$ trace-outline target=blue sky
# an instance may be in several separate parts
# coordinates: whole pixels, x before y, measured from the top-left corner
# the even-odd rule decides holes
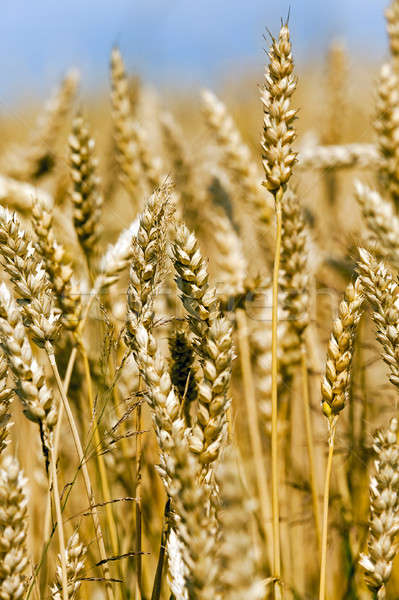
[[[120,46],[129,68],[156,83],[164,84],[179,79],[187,86],[194,84],[209,84],[223,74],[250,64],[259,69],[264,61],[262,34],[267,26],[273,33],[278,31],[280,16],[286,16],[290,7],[292,36],[297,58],[301,61],[321,54],[333,36],[342,37],[354,53],[379,59],[386,50],[387,43],[384,27],[383,10],[387,2],[379,0],[1,0],[0,51],[0,100],[6,101],[17,93],[42,93],[71,65],[78,66],[88,87],[100,87],[106,84],[110,49],[115,42]]]

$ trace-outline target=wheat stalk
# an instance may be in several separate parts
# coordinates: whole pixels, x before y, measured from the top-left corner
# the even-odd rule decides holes
[[[296,79],[293,73],[294,66],[292,56],[289,30],[287,24],[282,24],[278,39],[273,38],[269,54],[270,61],[265,73],[265,84],[261,96],[264,112],[264,121],[262,143],[262,156],[265,175],[264,185],[274,195],[276,218],[276,236],[273,275],[272,347],[272,501],[273,523],[273,560],[274,596],[277,600],[282,597],[281,585],[279,505],[278,478],[277,422],[277,394],[278,376],[277,353],[278,301],[278,287],[281,239],[281,206],[285,189],[292,174],[292,169],[296,161],[296,154],[291,148],[297,134],[293,126],[297,111],[291,107],[290,102],[296,87]]]

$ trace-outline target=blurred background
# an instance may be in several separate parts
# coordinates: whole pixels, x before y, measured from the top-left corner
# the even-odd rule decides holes
[[[290,22],[298,66],[321,61],[331,40],[338,37],[344,40],[353,60],[366,58],[376,64],[388,49],[384,28],[383,9],[386,3],[379,0],[239,0],[62,0],[2,0],[2,17],[0,41],[0,67],[1,71],[0,100],[4,109],[16,100],[32,100],[32,95],[42,97],[69,66],[76,65],[82,73],[83,88],[101,92],[107,84],[110,48],[115,44],[119,45],[130,71],[159,86],[173,88],[177,81],[180,89],[233,81],[240,73],[252,71],[258,82],[262,76],[265,42],[262,37],[268,27],[273,33],[278,31],[280,17],[285,17],[291,12]]]

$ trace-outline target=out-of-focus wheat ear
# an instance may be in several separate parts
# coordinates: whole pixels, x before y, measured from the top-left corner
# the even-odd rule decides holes
[[[172,382],[179,395],[180,400],[185,421],[187,427],[191,427],[193,417],[191,412],[191,408],[196,400],[198,393],[198,389],[196,377],[195,354],[188,338],[187,332],[183,329],[178,329],[172,333],[169,339],[169,346],[171,362],[170,371]]]
[[[172,114],[168,112],[163,112],[160,117],[161,128],[163,136],[163,141],[173,168],[173,179],[177,188],[180,193],[195,197],[196,191],[193,180],[194,170],[189,154],[185,146],[184,134],[176,120]]]
[[[47,341],[53,342],[56,337],[59,327],[59,311],[55,308],[53,294],[47,273],[36,249],[14,214],[0,206],[0,246],[4,269],[10,277],[20,301],[20,305],[34,342],[43,347]]]
[[[369,588],[374,593],[377,600],[385,600],[386,596],[385,587],[390,577],[392,569],[392,564],[397,552],[397,536],[399,529],[399,477],[398,473],[399,461],[399,447],[397,442],[398,426],[398,420],[393,417],[387,429],[377,432],[374,437],[373,447],[376,455],[375,466],[375,473],[370,480],[370,512],[368,546],[368,551],[360,556],[360,565],[365,569],[366,582]]]
[[[351,144],[326,146],[313,144],[308,147],[302,148],[298,156],[297,169],[304,170],[309,170],[316,169],[321,170],[344,169],[351,168],[374,169],[380,166],[382,161],[377,147],[373,144],[361,144],[353,143]]]
[[[114,128],[114,136],[117,154],[116,156],[122,175],[122,181],[130,195],[131,199],[135,206],[138,206],[137,197],[141,172],[138,156],[138,150],[132,130],[133,126],[132,115],[129,92],[129,84],[121,54],[118,48],[114,47],[111,54],[111,80],[112,90],[111,94],[112,110],[112,116]]]
[[[260,174],[249,149],[244,143],[240,132],[224,104],[210,90],[205,90],[202,94],[202,107],[206,122],[222,152],[222,163],[238,190],[243,202],[247,203],[256,213],[261,222],[269,224],[272,216],[272,205],[260,187],[261,181]]]
[[[97,173],[98,164],[95,154],[95,143],[89,132],[88,126],[80,113],[73,121],[71,134],[69,138],[70,158],[70,169],[72,184],[71,199],[74,207],[73,220],[78,239],[90,266],[97,253],[97,242],[100,231],[100,221],[103,201],[100,189],[100,182]]]
[[[78,285],[74,280],[72,267],[66,257],[65,248],[56,240],[53,228],[53,214],[52,207],[42,202],[38,198],[33,202],[32,213],[32,223],[36,238],[35,246],[40,254],[40,256],[43,261],[56,297],[56,302],[61,312],[61,319],[64,326],[71,331],[75,333],[80,321],[82,308]]]
[[[381,67],[374,125],[378,138],[377,140],[381,158],[381,161],[379,169],[384,185],[389,192],[397,210],[399,205],[399,136],[399,131],[396,116],[399,106],[399,79],[391,63],[386,63]]]
[[[221,292],[223,296],[234,297],[244,293],[244,284],[247,273],[247,266],[240,238],[231,221],[223,211],[214,211],[211,216],[213,232],[213,236],[216,248],[215,258],[215,262],[218,269],[218,292],[221,283]]]
[[[191,228],[195,228],[202,233],[204,228],[201,224],[208,207],[204,208],[204,206],[207,202],[207,192],[201,179],[202,173],[197,164],[195,164],[187,146],[183,131],[171,113],[163,112],[160,117],[161,128],[164,144],[172,171],[172,177],[176,186],[177,204],[176,218],[182,220]]]
[[[395,265],[399,265],[399,219],[394,210],[392,203],[386,200],[376,191],[356,180],[355,185],[355,196],[360,206],[365,223],[371,235],[370,241],[376,254],[381,258],[386,258]]]
[[[398,0],[392,0],[390,6],[385,10],[386,24],[390,43],[390,47],[391,55],[394,61],[396,68],[398,67],[399,51],[399,4]]]
[[[307,263],[308,259],[307,235],[303,214],[297,195],[292,190],[287,190],[282,205],[282,226],[280,288],[283,294],[282,305],[288,316],[289,323],[296,332],[301,340],[309,323],[309,293],[310,277]]]
[[[323,412],[331,424],[334,422],[347,403],[355,336],[357,327],[362,311],[364,297],[363,292],[363,279],[360,275],[354,283],[350,283],[345,290],[344,297],[339,306],[338,314],[334,322],[327,350],[326,369],[321,386]]]
[[[253,510],[254,500],[248,493],[241,478],[238,463],[237,451],[230,445],[224,453],[217,473],[221,491],[221,508],[220,512],[221,532],[220,561],[223,566],[221,572],[221,583],[223,587],[223,593],[232,600],[241,600],[245,598],[249,600],[259,600],[265,597],[265,587],[257,562],[256,556],[259,551],[251,534],[251,522],[254,518]]]
[[[399,388],[399,294],[399,286],[393,274],[383,262],[378,262],[366,249],[359,249],[360,259],[357,267],[364,293],[373,308],[373,319],[376,325],[376,336],[381,346],[383,359],[388,366],[390,375],[389,380],[395,387]]]
[[[36,199],[47,205],[52,205],[52,198],[50,194],[43,190],[33,185],[0,175],[0,202],[4,205],[11,209],[16,210],[20,213],[24,214],[29,214],[32,208],[33,201]]]
[[[47,174],[53,170],[57,160],[56,147],[60,132],[65,123],[67,115],[73,103],[79,81],[79,72],[75,69],[71,69],[66,74],[59,87],[50,98],[45,105],[43,112],[39,115],[36,126],[26,147],[17,147],[5,155],[1,160],[3,172],[18,180],[27,181],[34,181]]]
[[[69,600],[74,600],[77,596],[81,583],[81,578],[84,572],[85,566],[86,548],[80,540],[78,532],[76,532],[69,538],[66,550],[67,581],[68,583],[68,596]],[[56,582],[51,588],[52,600],[62,600],[62,575],[60,561],[58,560],[56,571]]]
[[[122,273],[128,266],[132,257],[133,240],[139,230],[140,220],[138,216],[130,225],[129,227],[122,231],[117,240],[114,244],[110,244],[108,248],[100,260],[99,265],[99,272],[97,277],[93,286],[93,294],[104,292],[111,286],[117,282]]]
[[[27,538],[28,520],[27,507],[28,503],[27,496],[27,481],[19,467],[18,461],[10,455],[3,459],[2,467],[0,471],[0,596],[6,600],[13,600],[23,598],[27,589],[28,579],[25,574],[29,563],[27,547]]]
[[[8,445],[8,432],[11,426],[10,420],[11,416],[9,413],[10,406],[14,396],[14,391],[8,386],[8,363],[5,355],[1,355],[0,358],[0,455]]]
[[[151,192],[162,186],[165,183],[167,176],[163,171],[162,159],[158,156],[152,156],[152,152],[150,145],[149,137],[143,126],[137,122],[132,123],[132,135],[137,148],[138,158],[140,162],[142,172],[145,179]]]
[[[316,535],[319,551],[321,542],[321,532],[314,452],[313,431],[309,393],[308,362],[308,351],[305,334],[310,322],[310,271],[308,263],[308,234],[298,197],[293,191],[288,189],[285,194],[282,204],[282,223],[280,287],[283,296],[282,301],[282,307],[287,317],[284,341],[288,341],[289,337],[293,337],[297,336],[300,356],[303,409],[309,464],[311,492],[316,531]]]

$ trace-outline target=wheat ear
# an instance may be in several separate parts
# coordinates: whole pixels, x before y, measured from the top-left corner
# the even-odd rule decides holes
[[[51,285],[55,293],[58,306],[61,311],[61,319],[64,326],[72,332],[76,331],[80,321],[82,308],[80,295],[78,292],[77,284],[73,279],[73,271],[71,266],[66,257],[65,248],[56,240],[53,228],[53,209],[38,199],[34,201],[32,209],[33,225],[37,240],[35,246],[40,254],[48,274]]]
[[[263,223],[270,224],[272,209],[260,187],[260,177],[257,166],[253,161],[249,148],[244,143],[240,133],[226,107],[212,92],[207,90],[202,93],[203,112],[208,126],[212,132],[222,152],[222,163],[240,192],[243,201],[248,203],[256,212]]]
[[[16,216],[0,206],[0,247],[2,251],[3,266],[10,277],[17,294],[21,300],[21,306],[34,341],[42,347],[48,341],[54,341],[58,332],[59,322],[59,314],[54,305],[53,296],[49,280],[43,264],[39,259],[38,253],[22,228]]]
[[[60,85],[46,103],[44,109],[39,116],[35,127],[29,141],[29,145],[14,148],[2,158],[2,171],[14,178],[23,181],[34,181],[47,174],[53,170],[57,160],[55,147],[60,131],[65,124],[66,117],[74,99],[79,81],[79,73],[74,69],[70,69],[66,74]]]
[[[396,536],[399,530],[399,477],[398,473],[399,455],[399,447],[397,442],[398,420],[393,417],[387,429],[376,433],[373,442],[373,447],[376,455],[375,466],[375,475],[370,478],[370,512],[368,546],[367,553],[362,554],[359,561],[365,572],[367,585],[373,592],[377,600],[385,600],[386,596],[385,586],[391,575],[393,561],[397,552]]]

